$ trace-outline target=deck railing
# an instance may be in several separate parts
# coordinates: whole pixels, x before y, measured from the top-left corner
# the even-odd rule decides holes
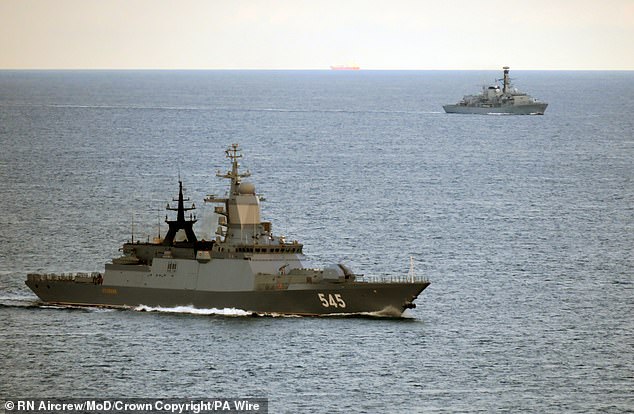
[[[373,283],[429,283],[429,280],[427,278],[419,276],[401,275],[397,275],[391,276],[385,275],[383,276],[362,276],[358,278],[359,281],[363,281]]]
[[[29,273],[26,278],[30,281],[79,281],[92,280],[102,275],[98,272],[93,272],[89,273],[83,272],[77,272],[73,273]]]

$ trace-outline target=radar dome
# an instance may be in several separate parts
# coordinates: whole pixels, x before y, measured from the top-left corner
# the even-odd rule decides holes
[[[239,193],[242,194],[255,194],[255,185],[252,183],[248,182],[244,182],[240,184],[239,189]]]

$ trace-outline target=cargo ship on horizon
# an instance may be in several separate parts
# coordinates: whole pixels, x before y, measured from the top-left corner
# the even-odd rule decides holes
[[[360,67],[357,65],[333,65],[329,67],[332,70],[360,70]]]

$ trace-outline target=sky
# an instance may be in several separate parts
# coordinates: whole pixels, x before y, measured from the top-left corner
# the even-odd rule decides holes
[[[0,69],[328,69],[330,65],[355,64],[364,69],[388,70],[471,69],[497,69],[505,65],[524,70],[634,70],[634,0],[270,0],[0,0]]]

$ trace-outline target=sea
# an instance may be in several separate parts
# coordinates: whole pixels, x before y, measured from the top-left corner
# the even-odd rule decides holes
[[[496,71],[0,71],[0,400],[24,398],[216,398],[267,399],[269,413],[454,413],[458,412],[615,413],[634,412],[634,71],[511,71],[515,86],[550,104],[543,116],[473,115],[445,114],[441,105],[458,101],[501,75]],[[215,174],[228,168],[224,150],[234,142],[243,149],[242,168],[249,170],[257,192],[263,195],[262,217],[273,224],[273,232],[302,242],[311,265],[341,263],[366,276],[400,277],[413,272],[432,281],[402,318],[258,316],[242,309],[149,308],[145,306],[121,310],[44,305],[24,284],[28,272],[100,272],[126,240],[149,240],[167,231],[165,206],[177,196],[179,179],[197,208],[199,237],[213,237],[212,206],[202,202],[207,194],[223,195],[227,184]]]

